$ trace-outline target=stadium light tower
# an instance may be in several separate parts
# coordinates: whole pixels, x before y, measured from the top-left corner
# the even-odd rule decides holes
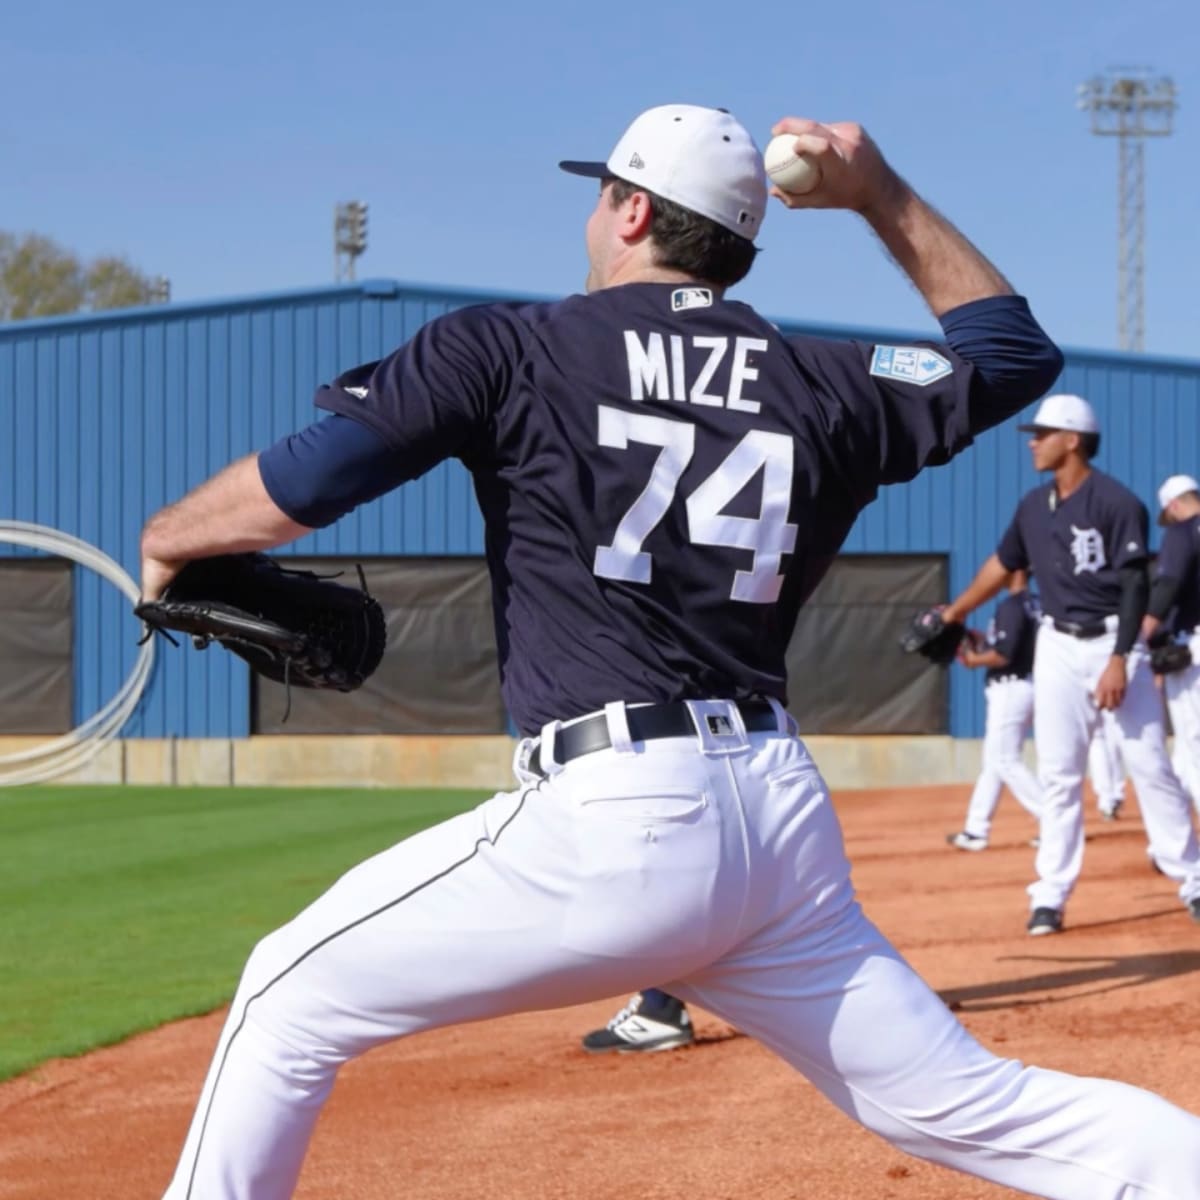
[[[367,244],[367,204],[359,201],[352,201],[335,205],[334,237],[335,249],[335,281],[354,280],[355,276],[354,266],[356,258],[365,251]]]
[[[1169,77],[1155,75],[1149,67],[1114,68],[1078,86],[1078,107],[1091,115],[1092,134],[1117,137],[1119,154],[1118,195],[1118,342],[1122,349],[1140,351],[1144,348],[1144,249],[1145,209],[1144,138],[1152,136],[1168,136],[1172,131],[1173,115],[1177,106],[1175,86]]]

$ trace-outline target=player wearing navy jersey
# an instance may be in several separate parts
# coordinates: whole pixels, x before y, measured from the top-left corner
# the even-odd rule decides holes
[[[1195,806],[1200,809],[1200,485],[1192,476],[1178,475],[1166,479],[1158,491],[1159,523],[1166,526],[1154,570],[1154,579],[1143,631],[1148,638],[1160,632],[1190,647],[1191,665],[1163,676],[1163,688],[1168,704],[1175,740],[1174,765]]]
[[[349,372],[316,395],[328,418],[258,455],[241,460],[150,520],[143,534],[143,590],[152,598],[188,558],[277,545],[320,526],[451,456],[471,469],[484,518],[504,695],[522,737],[515,764],[520,786],[365,861],[251,954],[213,1058],[168,1200],[273,1200],[291,1195],[314,1123],[341,1063],[387,1040],[455,1022],[582,1002],[659,981],[682,1000],[700,1003],[793,1063],[845,1111],[910,1153],[1047,1198],[1122,1194],[1125,1200],[1187,1195],[1200,1175],[1200,1120],[1139,1089],[1022,1066],[980,1047],[860,911],[827,788],[785,712],[784,654],[796,614],[876,490],[944,461],[1041,394],[1058,374],[1062,357],[997,270],[899,178],[858,125],[780,122],[823,169],[818,189],[784,204],[848,209],[862,215],[940,319],[946,342],[890,347],[785,335],[724,292],[749,271],[768,195],[761,156],[746,130],[722,110],[666,105],[638,116],[605,163],[567,164],[600,184],[587,229],[588,293],[558,303],[485,305],[439,317],[386,359]]]
[[[977,649],[964,643],[958,659],[967,668],[985,668],[985,692],[986,712],[981,769],[971,796],[962,830],[947,837],[950,844],[962,850],[977,851],[987,848],[993,816],[1005,784],[1016,799],[1035,819],[1039,817],[1042,803],[1039,782],[1022,758],[1022,746],[1032,724],[1033,690],[1031,678],[1037,630],[1034,602],[1028,591],[1025,571],[1014,571],[1007,582],[1011,593],[998,605],[987,630],[983,646]]]
[[[1010,570],[1032,569],[1037,576],[1043,614],[1034,661],[1034,732],[1043,801],[1035,881],[1029,888],[1031,912],[1028,929],[1033,936],[1061,931],[1063,911],[1080,873],[1083,856],[1082,780],[1090,741],[1102,710],[1112,710],[1121,733],[1122,756],[1137,791],[1152,856],[1163,872],[1179,882],[1179,894],[1194,919],[1200,920],[1200,857],[1186,796],[1168,761],[1161,709],[1140,630],[1147,603],[1148,517],[1144,506],[1125,486],[1090,466],[1101,436],[1092,408],[1081,397],[1063,394],[1045,398],[1028,430],[1034,467],[1055,472],[1052,481],[1025,494],[997,549],[962,595],[946,608],[947,618],[959,620],[1000,589]]]

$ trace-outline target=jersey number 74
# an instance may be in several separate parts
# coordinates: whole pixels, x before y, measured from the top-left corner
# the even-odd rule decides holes
[[[691,544],[733,547],[752,552],[751,569],[735,571],[730,599],[754,603],[774,603],[782,587],[781,557],[794,549],[798,527],[786,520],[790,505],[794,455],[792,439],[788,435],[759,430],[747,432],[716,469],[686,498],[686,513]],[[631,441],[662,447],[646,486],[620,520],[611,543],[597,548],[593,573],[604,578],[645,584],[651,581],[652,556],[641,547],[675,500],[678,483],[694,453],[695,427],[689,423],[603,406],[599,407],[599,444],[625,450]],[[764,474],[760,510],[757,517],[734,517],[721,512],[762,468]]]

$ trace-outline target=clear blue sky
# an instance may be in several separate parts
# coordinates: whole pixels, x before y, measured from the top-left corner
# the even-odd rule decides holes
[[[764,145],[772,122],[784,114],[862,121],[901,173],[980,245],[1030,298],[1045,326],[1065,346],[1116,347],[1116,143],[1093,135],[1075,104],[1076,84],[1112,65],[1145,64],[1173,77],[1181,95],[1175,135],[1147,143],[1146,349],[1158,353],[1200,358],[1197,264],[1200,240],[1200,6],[1192,0],[834,0],[818,5],[669,0],[627,6],[550,0],[328,4],[213,0],[192,4],[44,2],[9,7],[0,36],[0,229],[43,232],[84,254],[124,253],[145,271],[170,277],[175,300],[220,297],[331,283],[334,202],[358,197],[370,204],[370,242],[358,275],[544,295],[577,291],[585,274],[581,229],[594,199],[591,185],[555,170],[561,157],[604,157],[632,115],[654,103],[689,102],[729,107]],[[927,329],[931,319],[858,220],[846,214],[790,213],[772,202],[755,271],[735,294],[777,318]]]

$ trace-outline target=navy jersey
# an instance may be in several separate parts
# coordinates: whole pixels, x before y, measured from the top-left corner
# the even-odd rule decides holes
[[[997,606],[986,633],[986,646],[1007,658],[1007,666],[987,668],[986,677],[988,681],[1003,677],[1028,678],[1032,673],[1037,631],[1037,609],[1028,592],[1008,594]]]
[[[1200,515],[1167,526],[1164,531],[1161,548],[1154,567],[1154,576],[1177,580],[1179,585],[1168,626],[1176,632],[1189,632],[1200,627]]]
[[[786,700],[784,656],[798,610],[820,580],[861,510],[884,484],[910,479],[925,465],[944,462],[985,429],[1037,398],[1057,373],[1062,359],[1015,296],[989,303],[1017,314],[1036,349],[1007,373],[999,395],[977,385],[973,366],[944,345],[890,347],[785,336],[746,305],[717,298],[706,288],[665,284],[630,284],[545,304],[497,304],[461,310],[434,321],[389,358],[353,370],[317,393],[317,405],[372,429],[394,454],[395,470],[374,494],[455,455],[470,469],[485,522],[503,690],[510,713],[523,734],[622,699],[629,702],[766,695]],[[303,522],[305,514],[278,498],[287,455],[275,447],[259,458],[265,484],[284,509]]]
[[[1147,558],[1148,513],[1144,505],[1131,491],[1111,477],[1094,469],[1076,491],[1063,501],[1058,498],[1053,480],[1025,494],[996,551],[1004,568],[1033,570],[1044,610],[1051,617],[1065,622],[1092,623],[1118,612],[1121,593],[1120,569]]]

